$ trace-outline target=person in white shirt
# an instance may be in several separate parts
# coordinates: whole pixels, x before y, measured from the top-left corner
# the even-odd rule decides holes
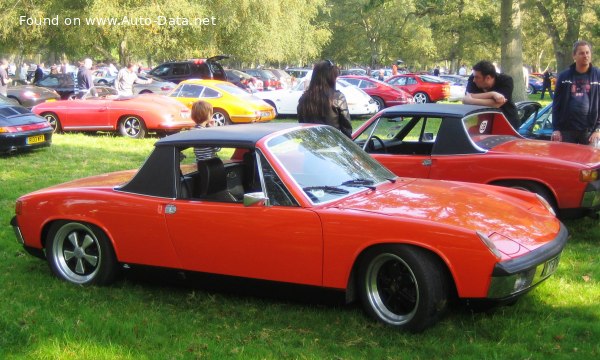
[[[136,65],[132,63],[128,63],[127,67],[123,68],[118,72],[117,77],[115,81],[115,87],[119,94],[123,96],[133,96],[133,87],[134,83],[143,84],[148,84],[152,83],[152,79],[144,80],[138,78],[137,73]]]

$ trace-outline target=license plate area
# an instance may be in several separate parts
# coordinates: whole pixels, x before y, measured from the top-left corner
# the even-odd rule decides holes
[[[34,136],[31,136],[27,137],[26,143],[29,145],[39,143],[41,143],[45,141],[45,136],[43,135],[38,135]]]
[[[551,275],[557,270],[559,262],[559,256],[557,256],[547,261],[544,265],[543,272],[542,270],[541,278],[545,278]]]

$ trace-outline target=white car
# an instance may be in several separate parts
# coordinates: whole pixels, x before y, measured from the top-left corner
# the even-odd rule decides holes
[[[277,114],[286,115],[297,115],[297,108],[299,100],[305,89],[306,81],[299,81],[293,88],[280,90],[260,92],[254,94],[275,108]],[[359,88],[339,78],[336,83],[336,88],[343,93],[348,104],[349,111],[351,116],[365,116],[377,113],[377,105],[372,98]]]
[[[465,95],[468,78],[458,75],[440,75],[441,79],[450,83],[450,96],[447,101],[460,101]]]

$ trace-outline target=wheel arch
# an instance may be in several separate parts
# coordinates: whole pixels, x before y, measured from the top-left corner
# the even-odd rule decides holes
[[[52,219],[46,222],[42,227],[40,235],[41,236],[40,243],[43,249],[45,249],[49,232],[53,225],[60,222],[64,223],[73,222],[78,222],[93,227],[97,230],[103,232],[108,239],[112,247],[116,258],[118,262],[119,260],[118,248],[116,245],[110,232],[105,227],[98,223],[87,217],[83,217],[79,218],[70,218],[72,219],[58,218]]]
[[[13,95],[7,95],[7,98],[15,100],[19,105],[22,105],[22,103],[18,98]]]
[[[137,113],[125,113],[118,116],[115,126],[115,129],[118,130],[122,122],[128,117],[133,116],[138,118],[142,121],[143,121],[145,126],[147,127],[147,124],[145,118],[141,114]]]
[[[264,103],[265,102],[274,108],[276,113],[275,115],[277,116],[279,113],[279,111],[274,101],[273,101],[269,99],[263,99]]]
[[[358,272],[361,263],[369,251],[379,248],[391,245],[397,245],[409,247],[423,251],[431,256],[435,259],[443,270],[448,284],[449,284],[449,295],[452,299],[457,297],[457,293],[455,276],[451,268],[448,264],[448,259],[443,256],[437,249],[423,246],[419,244],[407,242],[383,242],[381,243],[373,244],[362,249],[353,262],[346,286],[346,302],[349,303],[357,300]]]

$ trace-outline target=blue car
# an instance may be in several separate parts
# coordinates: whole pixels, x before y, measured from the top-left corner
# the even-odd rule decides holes
[[[528,79],[527,94],[535,94],[539,92],[542,92],[543,88],[543,79],[536,76],[529,75]]]
[[[550,103],[546,106],[542,108],[541,103],[530,101],[524,101],[516,103],[520,119],[522,120],[522,124],[518,130],[519,134],[527,138],[543,140],[550,140],[553,129],[552,124],[552,103]]]

